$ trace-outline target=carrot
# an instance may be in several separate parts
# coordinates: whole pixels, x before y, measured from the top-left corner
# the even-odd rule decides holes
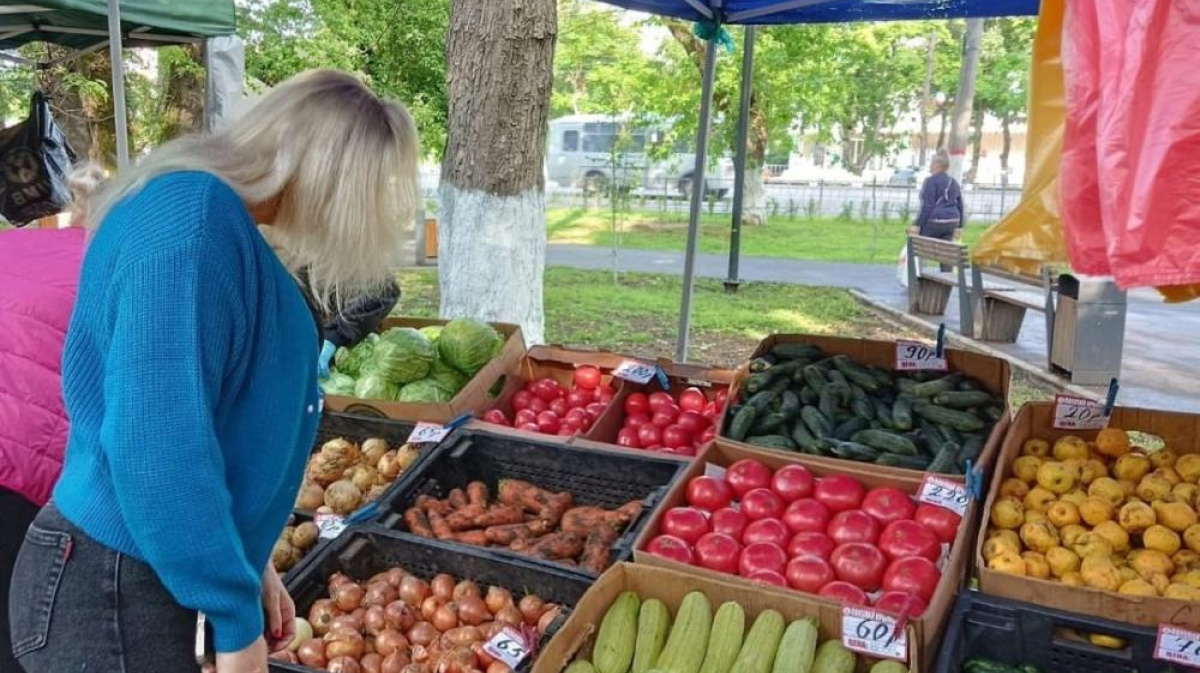
[[[443,516],[435,512],[430,512],[428,516],[431,528],[435,536],[439,539],[449,539],[453,537],[454,533]]]
[[[455,509],[460,509],[466,507],[468,503],[467,497],[463,490],[458,488],[454,488],[450,492],[447,499],[451,507]]]
[[[586,534],[598,526],[607,524],[611,513],[603,508],[592,506],[580,506],[567,510],[564,514],[561,521],[561,529],[566,532]]]
[[[633,500],[621,506],[615,512],[623,521],[622,526],[627,525],[638,518],[642,512],[644,503],[640,500]]]
[[[524,518],[521,508],[514,506],[499,505],[491,507],[474,518],[474,527],[479,528],[486,528],[498,525],[518,524],[522,522]]]
[[[406,511],[404,515],[404,520],[409,532],[422,537],[433,538],[434,534],[429,520],[424,511],[417,507],[413,507]]]
[[[575,533],[559,532],[546,535],[536,539],[524,549],[524,553],[539,558],[547,560],[553,560],[573,558],[579,555],[583,550],[585,540],[584,536]]]
[[[472,530],[453,534],[452,539],[459,542],[476,546],[488,546],[489,540],[483,530]]]
[[[536,518],[547,521],[556,526],[560,523],[562,516],[574,505],[573,495],[568,492],[563,492],[551,497]]]
[[[445,517],[446,522],[452,531],[464,531],[483,527],[476,523],[476,519],[486,513],[483,506],[469,505],[454,511]]]
[[[488,541],[497,544],[510,546],[519,540],[527,541],[549,532],[550,528],[544,521],[534,521],[529,523],[523,523],[491,526],[484,531]]]
[[[435,512],[444,516],[450,513],[451,508],[448,502],[434,498],[428,495],[422,495],[417,497],[414,505],[428,513]]]
[[[470,504],[475,505],[486,506],[488,498],[488,489],[485,483],[478,480],[467,485],[467,497]]]
[[[597,574],[603,573],[611,563],[611,546],[617,539],[619,534],[615,529],[607,525],[601,525],[596,527],[588,534],[580,561],[580,566]]]

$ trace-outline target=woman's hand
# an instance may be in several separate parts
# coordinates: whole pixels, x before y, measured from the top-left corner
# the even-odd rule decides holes
[[[273,566],[269,565],[263,576],[263,603],[271,646],[270,652],[278,652],[286,649],[296,634],[296,611],[294,601],[287,592]],[[219,668],[217,673],[226,673]]]
[[[240,651],[231,653],[220,653],[216,655],[215,667],[208,665],[202,668],[202,673],[268,673],[268,650],[265,639],[260,637],[247,647]]]

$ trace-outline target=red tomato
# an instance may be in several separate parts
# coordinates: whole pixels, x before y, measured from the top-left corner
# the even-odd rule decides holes
[[[816,481],[813,496],[822,502],[834,513],[859,508],[865,495],[865,488],[856,480],[846,475],[832,475]]]
[[[694,411],[683,410],[675,422],[691,436],[697,435],[705,429],[711,424],[698,413]]]
[[[586,390],[576,388],[568,393],[566,400],[567,404],[570,408],[584,408],[589,404],[594,403],[594,397]]]
[[[821,502],[812,498],[805,498],[796,501],[787,506],[782,517],[783,521],[793,533],[806,532],[818,532],[825,534],[831,517],[830,509]]]
[[[587,390],[593,390],[600,384],[602,376],[601,372],[598,368],[591,366],[581,366],[575,370],[574,377],[574,384],[579,388]]]
[[[641,426],[637,429],[639,441],[643,448],[649,448],[652,446],[661,446],[663,441],[661,429],[652,423],[648,423]]]
[[[749,521],[745,514],[739,510],[735,510],[729,507],[716,510],[713,514],[711,522],[712,528],[714,532],[726,534],[737,540],[741,539]]]
[[[547,402],[549,402],[559,397],[560,386],[554,379],[548,378],[544,378],[537,381],[535,390],[533,391],[536,396]]]
[[[791,558],[785,569],[785,575],[791,588],[809,593],[816,593],[827,584],[835,580],[835,574],[826,560],[814,556]]]
[[[560,418],[552,411],[543,411],[537,415],[537,424],[543,433],[552,434],[557,432],[560,428]]]
[[[604,413],[607,407],[606,405],[597,402],[593,402],[586,405],[585,410],[592,419],[593,421],[598,420],[600,416]]]
[[[643,446],[645,450],[653,452],[662,452],[665,448],[660,444],[656,443],[652,444]]]
[[[873,592],[880,587],[887,564],[885,556],[876,546],[866,543],[846,543],[838,546],[831,555],[830,562],[839,580],[847,581],[868,592]]]
[[[794,558],[798,557],[815,556],[828,561],[837,545],[825,533],[815,532],[799,532],[794,535],[786,546],[786,551],[789,556]]]
[[[765,570],[782,573],[786,565],[787,559],[785,552],[778,546],[768,543],[757,543],[745,546],[739,559],[739,574],[744,577],[748,577],[757,572]]]
[[[782,516],[784,511],[783,501],[772,490],[765,488],[756,488],[743,495],[740,501],[740,507],[750,520],[755,520],[767,518],[778,518]]]
[[[623,425],[629,428],[636,429],[640,427],[644,424],[650,423],[650,417],[641,413],[638,413],[627,415]]]
[[[531,379],[525,382],[524,389],[532,394],[538,389],[538,385],[540,380],[536,379]]]
[[[557,436],[568,437],[576,434],[580,429],[571,424],[563,423],[560,426]]]
[[[523,425],[532,423],[536,424],[537,420],[537,413],[530,409],[523,409],[516,412],[514,420],[516,425]]]
[[[565,421],[571,422],[586,430],[591,424],[593,422],[585,410],[578,408],[573,408],[568,410],[564,418]]]
[[[827,533],[832,540],[839,545],[852,542],[862,542],[874,544],[878,541],[880,533],[880,524],[872,517],[861,510],[849,510],[835,514],[828,527]]]
[[[942,574],[933,562],[918,555],[894,560],[888,567],[883,577],[882,585],[885,590],[909,592],[922,599],[927,604],[932,598]]]
[[[807,498],[811,496],[814,488],[814,477],[808,469],[800,465],[788,465],[781,468],[774,473],[771,483],[771,489],[781,497],[785,503],[790,503],[801,498]]]
[[[687,411],[700,412],[704,407],[708,401],[705,395],[699,388],[694,387],[690,387],[680,393],[678,405],[683,410]]]
[[[729,574],[736,574],[741,550],[741,546],[736,539],[728,535],[714,532],[703,535],[695,544],[695,554],[698,565],[705,568]]]
[[[729,506],[732,500],[732,492],[729,486],[724,480],[711,476],[700,476],[691,480],[686,488],[685,499],[689,505],[712,513]]]
[[[765,518],[750,522],[743,533],[742,542],[747,545],[759,542],[766,542],[774,544],[782,548],[788,543],[790,536],[790,531],[780,520],[773,518]]]
[[[667,452],[682,456],[692,457],[697,455],[697,449],[695,445],[689,443],[689,444],[676,447],[667,447]]]
[[[927,608],[927,603],[917,596],[907,592],[899,591],[887,591],[878,597],[874,603],[874,607],[884,612],[899,616],[903,611],[910,617],[920,617]]]
[[[651,421],[653,424],[663,428],[674,425],[679,415],[673,411],[674,407],[661,407],[652,414]]]
[[[517,428],[524,431],[538,433],[542,433],[542,430],[536,422],[528,423],[518,424]]]
[[[697,439],[697,443],[701,445],[705,444],[712,440],[716,437],[717,429],[715,425],[710,425],[701,432]]]
[[[825,585],[818,593],[818,595],[846,605],[864,606],[868,605],[868,598],[865,592],[853,584],[843,581],[834,581]]]
[[[530,403],[527,410],[533,411],[535,414],[539,414],[548,410],[549,406],[546,400],[535,396],[530,399]]]
[[[644,393],[636,392],[631,394],[625,399],[624,408],[626,414],[648,414],[649,410],[649,406],[647,397]]]
[[[691,442],[691,435],[678,425],[669,425],[662,429],[663,444],[670,448],[676,448],[690,446]]]
[[[690,546],[683,540],[667,535],[659,535],[650,541],[645,549],[650,554],[681,563],[692,565],[694,561],[694,555]]]
[[[483,420],[490,423],[505,426],[512,426],[508,419],[502,411],[498,409],[492,409],[484,413]]]
[[[548,406],[550,411],[554,413],[561,418],[566,416],[566,415],[571,408],[566,398],[556,398],[550,402]]]
[[[758,583],[782,587],[788,587],[786,579],[781,573],[768,570],[759,570],[746,577],[747,580]]]
[[[640,440],[639,442],[637,431],[629,428],[624,428],[619,431],[617,437],[617,444],[620,446],[630,448],[640,448]]]
[[[961,517],[953,511],[939,506],[926,503],[922,503],[917,507],[914,517],[917,522],[922,524],[935,534],[940,541],[946,543],[953,543],[961,521]]]
[[[726,471],[726,479],[729,483],[736,497],[740,498],[752,490],[769,486],[771,478],[771,470],[766,465],[755,459],[744,459],[736,462],[728,467]]]
[[[703,417],[711,423],[715,423],[720,414],[720,409],[716,402],[707,402],[700,413]]]
[[[597,389],[599,392],[596,398],[597,402],[602,404],[606,406],[612,402],[615,396],[613,393],[605,391],[601,391]]]
[[[907,520],[899,520],[887,525],[879,539],[878,546],[891,561],[910,556],[920,556],[936,564],[941,554],[941,543],[935,534],[927,527],[915,521]]]
[[[600,383],[595,389],[597,399],[601,396],[606,395],[611,397],[615,395],[615,388],[609,383]]]
[[[674,507],[663,513],[661,524],[661,530],[666,534],[679,538],[690,544],[695,544],[701,537],[710,532],[709,521],[701,510],[689,507]]]
[[[676,407],[674,399],[667,392],[661,391],[657,391],[649,394],[648,401],[650,410],[656,412],[665,406]]]
[[[913,518],[917,505],[909,495],[898,489],[889,487],[879,487],[868,492],[863,500],[861,508],[880,522],[885,525],[894,521]]]
[[[511,405],[514,411],[519,411],[523,409],[529,408],[533,395],[529,390],[518,390],[512,397]]]
[[[714,401],[719,407],[723,407],[727,401],[728,395],[728,388],[719,388],[714,397]]]

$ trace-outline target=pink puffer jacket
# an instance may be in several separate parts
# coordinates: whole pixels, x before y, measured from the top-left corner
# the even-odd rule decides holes
[[[64,409],[60,376],[63,345],[76,295],[86,232],[79,228],[64,229],[28,229],[0,232],[0,431],[0,487],[22,495],[39,506],[46,504],[61,470],[69,426]]]

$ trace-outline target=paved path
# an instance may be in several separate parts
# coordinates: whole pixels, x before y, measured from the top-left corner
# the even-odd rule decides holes
[[[1200,302],[1178,305],[1164,305],[1153,291],[1134,291],[1129,300],[1120,401],[1127,405],[1200,412],[1200,328]],[[856,289],[876,303],[903,311],[907,308],[905,291],[896,281],[893,266],[749,257],[740,260],[740,277],[747,281],[778,282]],[[1029,311],[1017,344],[986,344],[1043,371],[1046,366],[1045,324],[1042,314]],[[617,258],[618,270],[632,272],[683,273],[683,254],[678,252],[620,249]],[[611,268],[611,248],[585,246],[549,245],[546,265],[606,270]],[[722,255],[698,255],[695,270],[699,277],[727,278],[727,257]],[[958,326],[957,298],[952,296],[945,320],[948,328]]]

